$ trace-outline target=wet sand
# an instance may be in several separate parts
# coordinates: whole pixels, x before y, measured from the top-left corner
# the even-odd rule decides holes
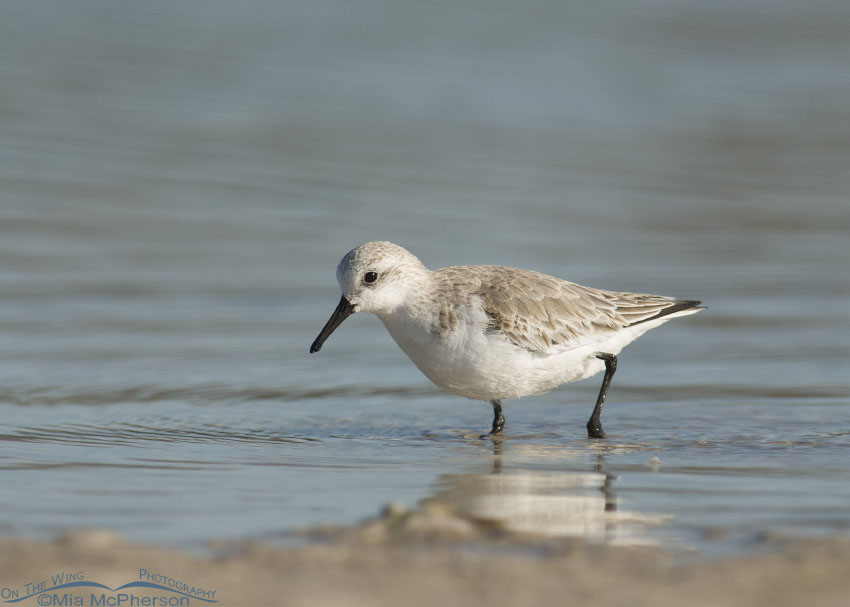
[[[556,540],[510,532],[490,522],[460,517],[444,506],[425,507],[414,512],[390,510],[358,526],[305,530],[306,545],[284,548],[264,542],[223,543],[211,546],[207,556],[131,543],[106,532],[90,531],[67,534],[52,541],[0,539],[0,587],[19,588],[62,571],[83,572],[84,579],[115,587],[138,579],[141,567],[192,587],[215,590],[214,599],[221,605],[460,605],[637,605],[667,606],[706,605],[834,606],[845,603],[850,590],[850,542],[847,538],[815,541],[765,538],[758,554],[715,560],[673,553],[658,547],[599,546],[575,539]],[[88,602],[91,588],[73,590]],[[49,604],[32,597],[17,604]],[[192,597],[188,605],[209,604]]]

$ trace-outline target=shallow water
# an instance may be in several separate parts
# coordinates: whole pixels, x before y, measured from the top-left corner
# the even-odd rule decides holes
[[[766,536],[848,533],[850,487],[850,280],[850,80],[846,71],[848,4],[826,2],[766,10],[760,3],[703,3],[541,4],[533,11],[507,3],[460,3],[449,10],[375,0],[354,11],[344,3],[197,5],[33,2],[5,8],[10,18],[0,20],[0,66],[5,76],[0,121],[0,532],[42,537],[77,527],[107,527],[133,539],[196,547],[213,538],[284,537],[305,525],[358,521],[388,503],[435,499],[518,529],[624,543],[659,543],[716,554],[744,551]],[[607,441],[588,441],[582,434],[601,378],[593,378],[544,396],[506,402],[507,436],[496,443],[476,437],[490,425],[490,406],[437,392],[405,358],[374,317],[352,317],[311,357],[306,350],[338,300],[334,266],[351,246],[379,237],[407,246],[429,266],[489,262],[528,267],[601,288],[652,292],[705,300],[709,310],[654,330],[623,352],[604,416]]]

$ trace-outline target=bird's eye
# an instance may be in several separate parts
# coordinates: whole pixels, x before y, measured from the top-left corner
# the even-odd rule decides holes
[[[369,284],[375,283],[379,275],[375,272],[371,271],[366,273],[365,274],[363,278],[364,283]]]

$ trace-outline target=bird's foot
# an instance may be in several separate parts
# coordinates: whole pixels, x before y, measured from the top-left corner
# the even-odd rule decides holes
[[[488,433],[479,435],[479,439],[491,438],[494,439],[501,439],[504,435],[501,427],[497,428],[495,427]]]
[[[594,423],[594,420],[590,420],[587,425],[588,438],[597,439],[602,439],[607,437],[607,435],[604,431],[601,425],[598,421]]]

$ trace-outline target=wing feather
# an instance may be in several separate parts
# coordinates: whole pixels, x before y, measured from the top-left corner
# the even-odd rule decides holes
[[[435,271],[435,278],[439,280],[442,292],[455,301],[461,300],[470,303],[471,298],[479,298],[490,321],[490,330],[502,332],[513,344],[534,352],[550,352],[556,347],[576,347],[589,340],[596,340],[600,334],[614,332],[629,326],[697,306],[700,302],[679,300],[662,296],[600,290],[583,286],[533,271],[499,266],[458,266]]]

